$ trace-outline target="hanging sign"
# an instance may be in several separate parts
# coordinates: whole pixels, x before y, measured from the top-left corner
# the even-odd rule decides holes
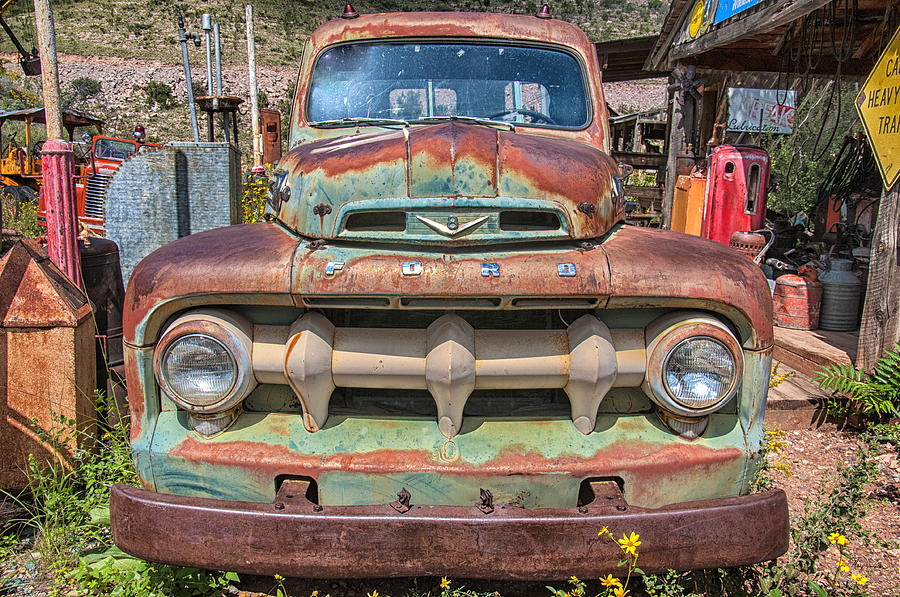
[[[729,88],[729,116],[727,130],[742,132],[788,134],[793,133],[796,96],[796,91],[792,90],[741,88]]]
[[[896,182],[900,176],[900,27],[894,34],[869,75],[856,100],[856,107],[867,134],[873,153],[876,158],[885,188],[889,190]]]
[[[763,0],[718,0],[713,23],[717,24],[727,19],[748,9],[762,1]]]

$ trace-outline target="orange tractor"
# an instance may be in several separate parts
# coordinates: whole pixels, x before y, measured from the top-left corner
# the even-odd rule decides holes
[[[161,147],[157,144],[143,142],[143,127],[136,127],[134,140],[102,136],[103,121],[95,116],[71,109],[63,109],[63,125],[67,132],[75,153],[75,192],[77,200],[77,213],[79,220],[95,231],[103,230],[105,219],[105,191],[107,182],[125,159],[147,147]],[[33,141],[32,124],[45,124],[44,108],[30,108],[0,113],[0,145],[3,149],[0,159],[0,195],[4,218],[17,215],[25,204],[39,204],[39,221],[43,220],[44,210],[43,199],[39,198],[42,179],[40,152],[43,141]],[[19,141],[16,133],[3,137],[4,124],[10,121],[24,122],[23,140]],[[82,133],[80,141],[74,142],[75,130],[81,128],[95,129],[98,134]]]

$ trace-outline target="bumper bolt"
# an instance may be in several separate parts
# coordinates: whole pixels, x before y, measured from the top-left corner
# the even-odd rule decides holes
[[[273,504],[274,509],[277,510],[282,510],[285,508],[284,504],[280,502],[277,502]]]

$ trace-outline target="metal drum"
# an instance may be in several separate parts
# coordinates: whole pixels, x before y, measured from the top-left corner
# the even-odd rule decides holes
[[[861,286],[861,282],[851,271],[853,261],[844,259],[833,259],[829,270],[820,277],[823,287],[823,295],[820,316],[819,327],[824,330],[841,331],[857,330],[858,320],[858,310]]]
[[[775,325],[785,328],[807,330],[815,329],[819,326],[820,311],[823,289],[823,284],[814,278],[810,279],[800,275],[787,274],[781,276],[776,280],[773,298]]]

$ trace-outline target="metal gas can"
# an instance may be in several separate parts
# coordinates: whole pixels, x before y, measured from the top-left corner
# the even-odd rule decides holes
[[[721,145],[713,150],[709,158],[706,204],[704,214],[702,236],[728,245],[733,232],[743,230],[756,230],[764,228],[766,207],[766,193],[768,184],[770,159],[766,151],[757,147]]]
[[[861,283],[857,277],[851,272],[852,261],[845,259],[833,259],[828,271],[820,277],[823,287],[823,294],[819,326],[823,330],[842,331],[856,330],[858,323],[858,311]]]
[[[823,288],[822,283],[816,279],[814,270],[811,275],[800,275],[786,274],[776,279],[773,297],[774,311],[774,322],[776,326],[793,329],[810,330],[818,328]]]

